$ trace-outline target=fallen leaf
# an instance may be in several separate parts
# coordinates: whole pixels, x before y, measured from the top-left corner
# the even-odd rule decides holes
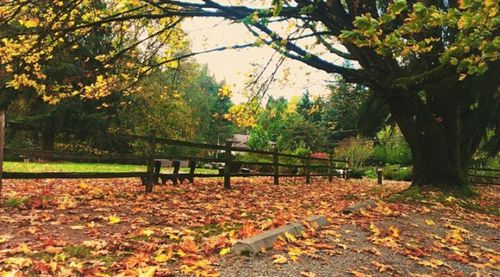
[[[277,254],[276,254],[272,256],[273,260],[272,264],[284,264],[288,262],[287,258],[281,255]]]
[[[113,224],[117,224],[121,222],[121,220],[118,216],[114,215],[112,215],[108,217],[108,224],[113,225]]]

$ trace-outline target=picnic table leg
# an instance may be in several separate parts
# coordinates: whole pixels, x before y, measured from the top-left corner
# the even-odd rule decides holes
[[[177,185],[178,183],[179,177],[180,161],[176,160],[172,162],[174,167],[173,175],[172,179],[173,185]]]

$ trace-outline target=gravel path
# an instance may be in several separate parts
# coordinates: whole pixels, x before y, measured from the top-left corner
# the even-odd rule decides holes
[[[334,223],[316,234],[315,245],[317,251],[312,255],[302,254],[295,263],[287,254],[287,246],[280,250],[272,250],[254,257],[228,255],[220,261],[219,267],[223,276],[500,276],[500,235],[499,230],[500,217],[459,210],[441,205],[401,204],[381,204],[382,206],[373,210],[347,216],[339,214],[339,218],[329,219]],[[283,264],[273,263],[274,255],[281,255],[289,259]],[[290,244],[300,247],[308,241],[299,240]],[[373,225],[382,233],[378,236],[374,236]],[[376,241],[375,237],[380,237],[382,242]],[[395,236],[391,228],[397,229]],[[386,215],[379,215],[386,210]]]

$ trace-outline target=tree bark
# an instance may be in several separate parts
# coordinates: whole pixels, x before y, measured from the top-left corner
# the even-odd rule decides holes
[[[499,108],[499,98],[497,94],[499,86],[495,76],[495,70],[492,70],[480,77],[470,77],[466,80],[460,82],[452,72],[449,77],[427,86],[418,91],[406,91],[402,90],[394,91],[389,90],[383,94],[389,109],[410,147],[412,153],[413,175],[413,186],[431,186],[465,195],[472,195],[473,191],[468,176],[468,168],[473,155],[477,149],[488,127],[492,125],[494,116]]]
[[[3,169],[4,155],[5,135],[5,111],[4,109],[0,109],[0,199],[2,199],[3,183]]]

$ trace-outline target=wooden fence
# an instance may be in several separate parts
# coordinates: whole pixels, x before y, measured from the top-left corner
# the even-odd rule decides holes
[[[476,167],[474,167],[470,169],[469,176],[470,177],[472,182],[475,183],[481,184],[500,185],[500,169],[484,168]]]
[[[129,139],[142,142],[146,145],[143,155],[110,154],[106,155],[76,155],[70,152],[33,150],[29,149],[5,149],[5,156],[15,157],[32,158],[57,161],[128,164],[146,165],[147,170],[143,172],[3,172],[3,179],[31,179],[62,178],[66,179],[79,178],[141,178],[145,187],[146,192],[152,192],[154,184],[158,183],[159,179],[164,181],[170,180],[176,183],[185,179],[192,181],[196,178],[224,177],[224,188],[231,189],[231,177],[273,176],[274,185],[279,185],[280,177],[305,177],[306,184],[311,184],[311,177],[327,177],[331,181],[336,175],[347,179],[349,166],[348,161],[341,159],[337,159],[330,155],[326,158],[311,157],[311,155],[303,156],[271,151],[254,150],[238,147],[233,147],[233,141],[227,141],[225,145],[201,143],[159,138],[154,135],[144,136],[126,135]],[[221,157],[202,157],[192,156],[170,155],[159,153],[156,148],[162,145],[181,147],[187,147],[207,150],[218,153]],[[189,173],[179,173],[178,167],[170,174],[160,173],[162,160],[182,160],[189,161],[191,166]],[[220,163],[219,173],[208,174],[196,173],[195,168],[197,163]],[[237,159],[235,152],[256,154],[267,157],[270,161],[246,161]],[[271,169],[264,172],[256,170],[250,170],[240,171],[245,167],[258,167]],[[283,172],[282,168],[295,169],[296,172]],[[285,162],[294,159],[295,163]]]

